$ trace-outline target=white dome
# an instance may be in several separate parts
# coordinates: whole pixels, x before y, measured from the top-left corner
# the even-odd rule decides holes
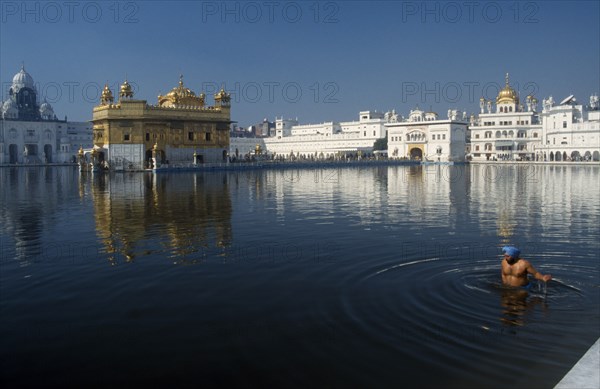
[[[13,99],[9,99],[5,101],[2,105],[1,109],[1,113],[3,118],[16,118],[18,115],[18,108],[16,103]]]
[[[16,92],[22,88],[26,87],[34,90],[34,83],[33,79],[30,74],[25,71],[23,66],[20,71],[13,77],[12,84],[12,89]]]
[[[47,119],[52,119],[54,115],[54,112],[52,106],[45,100],[44,99],[44,103],[41,104],[39,111],[42,118]]]
[[[4,110],[12,107],[17,108],[17,106],[16,102],[12,99],[9,98],[9,99],[5,101],[2,105],[2,109]]]

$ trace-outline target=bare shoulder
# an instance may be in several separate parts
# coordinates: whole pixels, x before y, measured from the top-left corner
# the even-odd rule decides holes
[[[520,263],[520,267],[526,269],[532,268],[532,267],[531,263],[527,260],[522,258],[520,258],[519,263]]]
[[[521,258],[520,259],[520,263],[521,261],[522,265],[527,266],[531,266],[531,264],[528,260]]]
[[[533,265],[528,261],[527,260],[523,260],[523,264],[524,268],[525,268],[531,273],[536,273],[537,271]]]

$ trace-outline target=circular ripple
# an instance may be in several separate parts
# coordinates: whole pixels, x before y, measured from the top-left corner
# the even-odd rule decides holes
[[[353,280],[346,293],[341,296],[344,313],[353,322],[364,337],[393,348],[400,355],[427,365],[435,365],[437,371],[446,371],[451,376],[494,376],[507,371],[522,375],[531,363],[530,355],[539,351],[539,342],[550,342],[565,329],[574,314],[579,314],[588,304],[593,291],[597,290],[598,268],[550,263],[544,263],[544,271],[555,275],[555,280],[545,284],[536,280],[531,290],[503,287],[500,283],[500,259],[472,261],[464,260],[450,261],[439,258],[423,258],[369,269]],[[480,361],[482,366],[464,371],[466,361]],[[539,363],[553,364],[553,359],[543,359]],[[518,355],[514,355],[515,348],[519,350]]]

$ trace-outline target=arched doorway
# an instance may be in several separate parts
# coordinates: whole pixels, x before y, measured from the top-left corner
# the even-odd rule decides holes
[[[24,150],[26,150],[26,152],[27,156],[34,157],[38,156],[38,146],[35,144],[26,144]]]
[[[594,151],[592,155],[592,160],[595,161],[600,161],[600,152],[598,151]]]
[[[18,161],[18,149],[16,144],[13,144],[9,145],[9,163],[12,164],[16,164]]]
[[[557,151],[555,155],[555,161],[561,161],[562,157],[561,159],[561,153]]]
[[[44,147],[44,151],[45,159],[43,162],[48,163],[52,163],[52,146],[48,144],[47,143]]]
[[[574,151],[572,152],[571,153],[571,160],[575,161],[579,161],[581,159],[581,155],[580,155],[579,151]]]
[[[152,149],[147,149],[145,153],[145,160],[144,158],[145,166],[148,167],[152,167],[151,165],[152,153]]]
[[[226,162],[227,160],[228,154],[227,150],[223,150],[222,153],[222,158],[223,162]]]
[[[415,147],[416,148],[412,148],[409,153],[410,153],[410,159],[413,160],[422,160],[423,155],[423,151],[419,148]]]

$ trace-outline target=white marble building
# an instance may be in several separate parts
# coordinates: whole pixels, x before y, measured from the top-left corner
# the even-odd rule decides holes
[[[600,109],[597,95],[592,95],[588,106],[576,102],[575,96],[569,96],[557,105],[552,97],[543,100],[541,113],[537,109],[537,99],[531,95],[526,98],[525,106],[521,104],[517,92],[509,85],[507,73],[505,87],[500,91],[494,105],[493,101],[480,100],[480,113],[478,117],[471,116],[469,150],[472,161],[546,161],[550,162],[573,161],[600,161]]]
[[[0,104],[0,164],[39,164],[72,162],[80,145],[86,146],[91,144],[91,125],[86,122],[67,122],[66,118],[63,120],[59,120],[48,102],[39,103],[36,89],[33,79],[23,68],[13,77],[11,86],[8,92],[8,98]]]
[[[525,108],[520,102],[517,92],[510,85],[507,73],[505,86],[499,93],[495,101],[480,99],[480,113],[477,118],[472,116],[470,122],[470,154],[473,161],[516,160],[533,160],[535,156],[535,147],[542,141],[542,129],[536,109],[537,99],[532,96],[527,96]]]
[[[289,158],[292,154],[296,157],[315,157],[320,159],[351,154],[355,155],[372,153],[375,141],[386,137],[386,128],[384,124],[389,120],[389,115],[373,111],[360,111],[358,121],[340,122],[326,122],[318,124],[309,124],[299,125],[297,120],[290,119],[276,118],[276,136],[263,139],[267,153]]]
[[[569,96],[556,105],[552,97],[543,100],[543,109],[540,115],[542,126],[542,142],[534,148],[536,160],[543,161],[600,161],[600,107],[598,95],[594,95],[590,97],[589,105],[586,106],[577,102],[574,96]]]
[[[392,111],[385,114],[371,111],[360,112],[359,120],[348,122],[330,122],[300,125],[297,119],[276,118],[275,136],[264,138],[231,138],[230,156],[254,154],[257,149],[262,153],[287,158],[291,156],[317,159],[371,154],[376,140],[388,137],[388,157],[394,159],[409,159],[436,162],[461,162],[467,159],[474,162],[497,161],[600,161],[600,106],[598,96],[591,96],[589,105],[579,104],[572,95],[556,105],[552,97],[543,101],[543,112],[538,112],[538,100],[529,94],[522,103],[517,92],[511,87],[507,73],[504,86],[493,101],[480,98],[480,114],[467,117],[467,113],[449,109],[447,119],[440,119],[436,113],[412,110],[406,119]]]
[[[465,113],[461,113],[456,110],[449,110],[447,120],[439,119],[436,112],[424,112],[417,109],[411,111],[407,120],[396,120],[385,124],[388,134],[388,157],[394,159],[406,159],[437,162],[465,162],[465,155],[468,124]]]
[[[388,136],[388,156],[397,159],[415,159],[439,162],[465,161],[465,154],[467,127],[466,114],[453,110],[448,110],[448,120],[439,120],[436,113],[426,113],[416,110],[411,112],[409,118],[405,120],[394,111],[383,113],[372,111],[360,111],[358,121],[342,122],[326,122],[318,124],[299,125],[297,119],[276,118],[275,136],[266,138],[231,138],[230,151],[229,155],[241,157],[249,153],[254,155],[257,148],[261,153],[286,158],[313,158],[317,159],[366,156],[373,153],[375,142]]]

